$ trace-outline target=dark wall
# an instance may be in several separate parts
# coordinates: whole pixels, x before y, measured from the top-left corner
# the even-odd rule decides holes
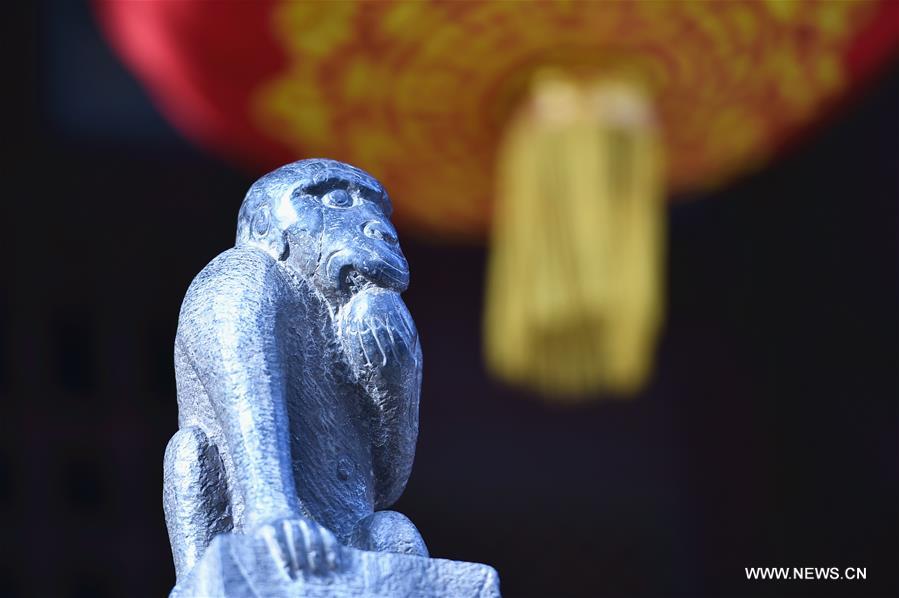
[[[646,392],[632,402],[604,401],[574,410],[553,407],[488,381],[479,358],[479,333],[484,251],[403,239],[414,277],[406,298],[422,334],[426,364],[418,456],[408,489],[397,507],[417,522],[434,556],[489,562],[499,570],[506,596],[570,596],[896,595],[899,554],[899,317],[899,68],[894,68],[834,121],[777,164],[716,194],[670,208],[668,318],[654,380]],[[0,595],[161,596],[172,586],[173,574],[161,506],[161,462],[164,446],[177,425],[171,348],[180,301],[192,277],[215,255],[232,244],[237,208],[252,177],[200,153],[172,132],[101,41],[85,8],[57,1],[22,16],[23,28],[35,34],[21,44],[22,96],[7,125],[17,144],[4,221],[9,248],[1,313],[0,395],[4,409],[0,477]],[[746,582],[744,566],[867,566],[866,582]]]

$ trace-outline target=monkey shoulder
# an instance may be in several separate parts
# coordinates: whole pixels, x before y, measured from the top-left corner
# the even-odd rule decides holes
[[[176,340],[186,350],[192,345],[214,342],[224,336],[239,336],[274,318],[279,307],[297,293],[297,285],[273,257],[258,249],[249,247],[235,247],[224,252],[212,260],[194,279],[188,289],[180,310]]]

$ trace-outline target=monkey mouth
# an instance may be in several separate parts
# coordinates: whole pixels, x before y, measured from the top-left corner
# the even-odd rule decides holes
[[[348,266],[344,268],[340,278],[341,281],[340,286],[341,291],[350,295],[355,295],[369,288],[376,287],[375,283],[367,278],[354,268]]]
[[[409,281],[409,272],[407,262],[401,254],[394,252],[380,252],[374,253],[342,250],[330,255],[326,263],[326,274],[332,285],[340,294],[352,296],[363,290],[375,287],[401,292],[407,288]]]

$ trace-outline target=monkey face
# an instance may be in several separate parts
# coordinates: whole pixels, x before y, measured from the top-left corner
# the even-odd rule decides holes
[[[396,231],[388,219],[389,203],[381,190],[351,184],[347,185],[336,185],[322,194],[319,199],[322,216],[322,230],[319,262],[315,275],[315,283],[326,296],[336,297],[341,304],[362,290],[372,286],[397,292],[403,292],[409,284],[409,269],[398,243]]]
[[[300,186],[292,191],[290,203],[290,219],[293,225],[286,228],[286,250],[283,259],[304,278],[308,280],[333,304],[343,304],[364,288],[375,287],[399,293],[405,290],[409,282],[408,264],[399,247],[396,231],[389,220],[390,204],[382,189],[340,179],[312,186]]]

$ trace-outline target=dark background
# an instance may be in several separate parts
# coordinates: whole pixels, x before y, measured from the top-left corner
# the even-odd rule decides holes
[[[484,249],[433,244],[402,235],[414,278],[406,297],[422,335],[426,362],[419,447],[414,474],[398,507],[418,524],[434,556],[485,562],[498,568],[506,596],[571,596],[896,595],[899,591],[899,456],[897,400],[899,393],[899,63],[777,164],[713,194],[670,207],[668,317],[653,383],[636,401],[601,401],[576,410],[554,407],[489,382],[480,363],[479,335]],[[174,577],[161,506],[161,454],[176,425],[172,346],[180,301],[192,277],[216,254],[232,245],[238,205],[253,178],[192,148],[168,126],[102,41],[87,9],[76,3],[46,2],[25,10],[6,46],[17,66],[6,75],[18,84],[5,128],[16,157],[6,175],[4,243],[11,243],[0,310],[0,391],[3,425],[0,458],[0,595],[159,596],[170,590]],[[744,566],[867,566],[868,581],[746,582]]]

